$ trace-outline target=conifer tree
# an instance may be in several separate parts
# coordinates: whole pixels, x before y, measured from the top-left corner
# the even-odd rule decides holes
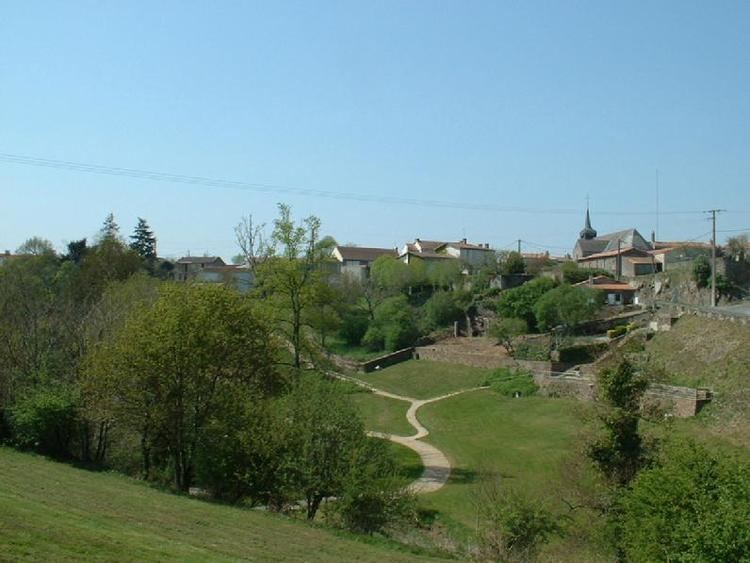
[[[113,213],[109,213],[106,218],[100,231],[100,242],[111,242],[120,240],[120,234],[119,225],[115,221]]]
[[[153,232],[145,219],[139,217],[137,225],[134,230],[133,235],[130,236],[131,241],[130,248],[143,258],[147,260],[152,260],[156,258],[156,240]]]

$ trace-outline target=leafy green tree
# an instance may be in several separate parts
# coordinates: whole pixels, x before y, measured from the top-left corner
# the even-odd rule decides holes
[[[464,316],[464,310],[458,301],[454,292],[442,291],[438,291],[431,296],[423,306],[422,310],[424,317],[425,328],[429,331],[441,327],[451,325],[453,322],[461,320]]]
[[[448,290],[453,289],[461,280],[463,276],[464,264],[459,260],[453,260],[445,259],[437,262],[427,273],[427,278],[430,284],[436,288]]]
[[[708,258],[704,255],[700,255],[693,260],[693,279],[699,288],[704,288],[709,286],[711,275],[711,265]]]
[[[81,263],[88,250],[87,243],[87,239],[84,238],[77,241],[72,241],[67,244],[67,253],[61,257],[65,261],[70,261],[77,265]]]
[[[39,453],[61,459],[74,458],[73,443],[79,436],[80,424],[79,409],[81,405],[78,391],[73,385],[55,385],[39,386],[28,391],[11,407],[10,418],[15,443],[21,447],[35,450]]]
[[[631,482],[638,472],[649,463],[651,454],[639,430],[641,400],[648,386],[647,380],[626,360],[622,360],[617,366],[604,369],[598,374],[597,387],[598,398],[603,407],[599,415],[605,434],[588,446],[588,456],[610,484],[621,487]]]
[[[54,247],[49,240],[36,236],[26,240],[22,245],[17,248],[16,253],[18,254],[38,256],[45,255],[55,256],[55,252]]]
[[[373,263],[371,267],[371,278],[377,286],[392,295],[406,290],[412,284],[413,276],[408,264],[392,256],[379,256]]]
[[[482,559],[504,561],[514,561],[523,562],[535,560],[540,547],[553,535],[561,533],[561,529],[552,514],[544,507],[542,503],[515,489],[503,487],[496,478],[486,477],[480,483],[475,492],[475,506],[477,511],[478,539]]]
[[[408,491],[407,484],[402,477],[398,476],[395,464],[388,454],[385,441],[377,439],[370,439],[363,442],[352,454],[352,466],[343,483],[342,492],[335,501],[332,512],[343,527],[353,532],[371,534],[383,531],[388,525],[416,518],[415,496]]]
[[[130,248],[143,259],[149,263],[153,262],[157,258],[156,247],[156,239],[153,232],[145,219],[139,217],[138,222],[133,233],[130,237],[131,241]]]
[[[341,495],[344,485],[351,472],[356,455],[366,439],[364,428],[355,408],[349,401],[339,384],[323,380],[319,375],[311,374],[300,378],[289,394],[279,401],[277,413],[286,422],[278,437],[285,446],[284,461],[279,471],[285,485],[284,497],[289,501],[305,498],[307,518],[313,520],[324,498]]]
[[[534,306],[534,311],[537,326],[540,331],[546,331],[560,325],[569,330],[574,329],[580,323],[591,319],[597,311],[599,299],[595,293],[588,288],[576,287],[565,284],[552,289],[541,296]]]
[[[507,290],[501,293],[498,299],[496,309],[501,316],[506,317],[519,318],[525,320],[532,331],[536,329],[536,319],[534,308],[537,301],[548,291],[554,288],[556,283],[553,279],[542,277],[530,281],[519,287]]]
[[[621,547],[627,560],[636,562],[679,561],[750,561],[750,466],[733,458],[713,453],[692,442],[669,449],[657,465],[641,472],[624,493],[619,503]]]
[[[324,290],[328,274],[324,266],[330,253],[328,247],[321,243],[319,236],[320,220],[314,216],[307,217],[299,224],[295,224],[291,216],[291,207],[279,203],[279,217],[275,220],[267,258],[257,266],[257,293],[265,298],[285,339],[291,344],[293,355],[293,366],[299,369],[302,365],[302,355],[305,344],[304,327],[308,325],[306,315],[313,305],[320,302],[320,295]]]
[[[339,336],[348,344],[352,346],[356,346],[360,345],[369,327],[370,319],[366,311],[356,308],[350,307],[343,314],[341,320],[341,325],[339,328]]]
[[[96,346],[89,356],[84,374],[84,383],[90,393],[109,398],[108,406],[114,420],[140,434],[144,472],[149,473],[151,449],[158,437],[169,453],[175,489],[186,493],[193,482],[196,456],[206,426],[238,397],[269,394],[280,384],[279,377],[274,368],[276,351],[268,323],[250,302],[235,292],[222,286],[164,285],[154,306],[137,310],[116,335]]]
[[[517,274],[523,274],[526,270],[526,264],[521,254],[517,252],[513,251],[507,254],[501,264],[501,273],[506,275]]]
[[[513,357],[515,353],[515,343],[519,336],[528,333],[528,326],[525,320],[516,318],[510,318],[506,317],[500,319],[491,326],[489,331],[489,335],[496,339],[498,343],[505,348],[509,356]]]
[[[376,350],[384,349],[391,351],[411,346],[419,335],[415,314],[405,295],[401,295],[384,300],[375,311],[375,316],[362,342],[371,349]]]

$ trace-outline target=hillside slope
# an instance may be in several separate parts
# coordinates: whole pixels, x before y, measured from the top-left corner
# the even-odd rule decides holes
[[[750,327],[734,323],[686,315],[677,321],[670,331],[658,333],[645,347],[649,369],[661,380],[678,385],[710,388],[715,394],[712,403],[699,418],[705,423],[709,430],[746,447],[750,447]]]
[[[125,477],[104,473],[93,473],[0,447],[0,560],[87,560],[128,561],[138,560],[223,561],[252,560],[277,561],[411,561],[428,559],[412,553],[396,551],[384,542],[370,542],[268,514],[213,504],[160,492]]]

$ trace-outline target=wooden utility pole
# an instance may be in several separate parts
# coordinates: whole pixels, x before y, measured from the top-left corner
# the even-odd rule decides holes
[[[705,212],[711,214],[712,228],[711,249],[712,253],[711,262],[711,307],[716,307],[716,232],[716,214],[726,211],[721,209],[712,209]]]

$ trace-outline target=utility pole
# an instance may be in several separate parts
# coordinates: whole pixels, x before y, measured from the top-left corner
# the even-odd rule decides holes
[[[622,273],[621,249],[622,241],[619,237],[617,241],[618,247],[617,246],[616,269],[616,277],[617,281],[620,281]]]
[[[704,212],[711,214],[712,228],[711,249],[712,253],[711,262],[711,307],[716,307],[716,215],[727,210],[719,209],[712,209]]]

